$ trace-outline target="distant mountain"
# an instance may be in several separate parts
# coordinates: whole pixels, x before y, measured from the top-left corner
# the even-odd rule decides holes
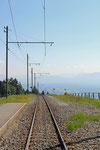
[[[59,92],[63,93],[64,92],[64,88],[66,88],[68,92],[100,92],[100,73],[99,72],[95,73],[87,73],[75,75],[60,75],[52,76],[54,75],[46,77],[44,81],[45,86],[47,89],[48,91],[50,88],[50,91],[53,91],[52,88],[55,88],[57,93],[61,93]]]
[[[78,85],[78,83],[85,84],[89,84],[87,83],[92,84],[96,84],[100,83],[100,73],[85,73],[83,74],[82,74],[74,75],[75,74],[71,75],[73,74],[69,75],[65,74],[67,75],[63,74],[65,75],[53,75],[49,76],[51,75],[43,77],[41,78],[45,79],[45,82],[48,83],[71,83],[69,84],[73,83],[77,83]]]
[[[71,74],[55,75],[50,75],[42,76],[39,82],[40,90],[43,91],[41,90],[46,90],[50,92],[54,92],[53,89],[54,88],[55,88],[55,92],[58,93],[62,93],[66,92],[63,90],[66,88],[68,92],[100,92],[100,72],[95,72],[97,73],[89,73],[75,74]],[[17,76],[18,82],[19,80],[25,89],[26,89],[27,85],[26,84],[26,76]],[[0,80],[4,79],[4,76],[0,75]],[[31,87],[31,80],[30,82],[29,81]]]

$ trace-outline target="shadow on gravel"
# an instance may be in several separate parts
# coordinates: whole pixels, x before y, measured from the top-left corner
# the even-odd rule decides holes
[[[41,149],[44,150],[56,150],[56,148],[61,147],[61,144],[59,144],[52,147],[53,146],[51,146],[47,148]]]
[[[100,137],[100,136],[98,136],[94,137],[86,138],[76,142],[70,142],[65,144],[68,146],[74,144],[79,144],[83,142],[87,142],[88,140],[92,140],[99,139]]]
[[[100,136],[98,136],[94,137],[86,138],[76,142],[72,142],[66,143],[66,146],[71,146],[75,144],[79,144],[83,142],[87,142],[88,140],[92,140],[99,139],[100,137]],[[61,144],[57,144],[59,145],[56,145],[52,147],[52,146],[42,149],[43,150],[56,150],[57,147],[61,147]]]

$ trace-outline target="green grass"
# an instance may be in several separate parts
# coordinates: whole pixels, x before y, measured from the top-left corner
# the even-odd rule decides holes
[[[100,107],[100,100],[96,99],[94,99],[87,97],[82,97],[67,95],[50,95],[52,96],[60,101],[70,102],[69,103],[75,102],[83,104],[88,104],[97,105],[95,106]]]
[[[23,102],[21,103],[28,102],[32,101],[32,100],[34,96],[33,94],[29,94],[27,95],[12,95],[7,97],[9,98],[4,97],[0,98],[0,104],[7,103],[18,103],[16,102],[20,103]]]
[[[78,128],[84,127],[88,126],[85,124],[85,122],[90,120],[91,121],[100,121],[100,115],[95,114],[97,115],[91,114],[85,114],[81,112],[77,113],[75,113],[70,115],[67,120],[66,125],[67,123],[67,128],[71,131],[73,131]]]

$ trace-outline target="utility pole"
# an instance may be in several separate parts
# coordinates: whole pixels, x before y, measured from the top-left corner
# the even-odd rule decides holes
[[[5,30],[3,31],[6,32],[6,99],[8,96],[8,26],[4,27]]]
[[[37,88],[39,92],[39,80],[37,83]]]
[[[36,88],[36,76],[37,74],[42,75],[47,75],[51,73],[34,73],[34,88]]]
[[[33,90],[33,68],[31,68],[31,84]],[[37,66],[41,64],[39,63],[29,63],[30,67],[32,65],[36,65]],[[35,75],[34,77],[34,88],[36,84],[35,79]]]
[[[27,53],[27,92],[29,92],[29,57]]]
[[[6,98],[8,95],[8,44],[19,44],[17,45],[22,44],[45,44],[43,45],[49,44],[51,46],[55,43],[53,42],[49,42],[43,41],[45,42],[38,42],[40,41],[35,42],[31,41],[32,42],[28,41],[30,42],[17,41],[13,41],[9,42],[8,39],[8,26],[5,27],[6,37]],[[27,53],[27,91],[29,91],[29,77],[28,74],[29,76],[28,71],[28,58],[29,60],[28,55]]]
[[[27,53],[27,91],[29,91],[29,65],[40,65],[40,63],[29,63],[29,55]],[[33,68],[31,68],[31,85],[33,91]]]
[[[33,90],[33,68],[31,68],[31,82],[32,92]]]
[[[34,73],[34,90],[36,87],[36,73]]]

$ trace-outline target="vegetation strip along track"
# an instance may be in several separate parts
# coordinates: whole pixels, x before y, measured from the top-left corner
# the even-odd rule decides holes
[[[40,142],[41,141],[45,142],[44,140],[46,137],[46,140],[48,140],[48,136],[51,136],[49,140],[49,143],[47,145],[49,144],[49,148],[46,149],[54,149],[58,147],[59,147],[64,150],[67,150],[67,148],[62,136],[57,124],[53,114],[44,96],[40,97],[41,96],[37,97],[39,98],[37,99],[42,98],[42,100],[41,102],[41,99],[40,100],[40,104],[42,102],[42,105],[42,106],[44,110],[43,111],[42,109],[43,113],[45,109],[47,115],[48,115],[49,119],[48,118],[49,122],[49,126],[46,122],[45,125],[46,126],[47,124],[48,131],[50,127],[51,131],[48,132],[50,133],[47,133],[46,128],[46,127],[43,126],[43,128],[45,128],[44,131],[45,134],[42,139],[38,139],[41,140],[38,142],[34,144],[40,144]],[[36,130],[38,125],[39,130],[41,128],[43,130],[41,126],[41,123],[42,120],[42,122],[43,124],[44,120],[39,119],[36,118],[40,116],[36,115],[38,114],[43,117],[44,114],[41,114],[41,112],[40,113],[38,109],[39,105],[39,100],[38,99],[37,103],[36,105],[34,114],[30,130],[28,140],[27,138],[27,143],[25,149],[26,150],[27,150],[31,149],[32,141],[33,139],[33,143],[39,140],[36,138],[39,137],[38,134],[40,135],[44,133],[41,133],[41,132],[37,134],[33,132],[37,132]],[[51,146],[53,146],[51,143],[52,139],[52,136],[54,140],[53,141],[53,142],[54,145],[54,142],[55,140],[56,144],[58,143],[58,145],[55,146],[55,144],[54,147]],[[52,123],[52,125],[54,129],[52,129],[51,124],[52,121]],[[39,145],[36,145],[36,149],[38,149],[37,146]],[[47,113],[47,109],[48,111],[50,113]],[[39,122],[40,122],[39,124],[38,122],[37,120],[39,120]],[[45,108],[46,105],[48,107],[46,108]],[[43,105],[43,101],[44,99],[44,103]],[[34,127],[35,125],[35,123],[36,125],[36,127]],[[50,120],[52,119],[52,120],[51,122]],[[38,123],[38,124],[37,125],[36,123],[37,123]],[[46,135],[47,137],[44,136]],[[55,134],[54,132],[55,130]],[[56,138],[55,136],[56,134]],[[45,119],[45,116],[44,117]],[[47,121],[47,118],[46,119]],[[54,135],[51,135],[52,134]]]

